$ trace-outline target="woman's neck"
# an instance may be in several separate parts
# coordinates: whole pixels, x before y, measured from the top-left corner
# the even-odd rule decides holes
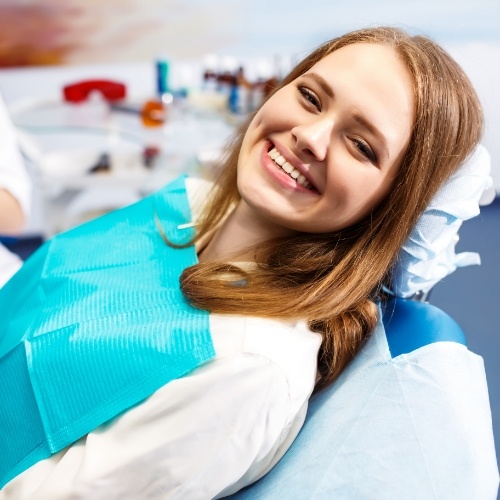
[[[198,255],[200,262],[207,262],[219,259],[237,260],[241,262],[254,260],[254,253],[253,248],[258,244],[273,238],[280,236],[284,236],[289,233],[281,227],[276,225],[270,221],[257,218],[253,212],[244,201],[240,201],[236,207],[215,231],[213,236],[205,247],[201,249]]]

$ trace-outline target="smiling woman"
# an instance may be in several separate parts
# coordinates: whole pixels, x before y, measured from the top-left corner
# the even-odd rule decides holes
[[[45,244],[0,291],[0,380],[0,428],[11,430],[0,437],[0,499],[27,498],[220,498],[235,492],[266,474],[289,448],[303,424],[311,393],[334,382],[367,341],[377,325],[400,251],[422,213],[444,183],[474,151],[482,134],[482,113],[476,94],[462,70],[440,47],[424,37],[412,37],[394,28],[360,30],[327,42],[298,64],[238,131],[222,162],[219,177],[213,185],[183,177],[146,199],[60,235]],[[468,478],[465,473],[454,480],[459,492]]]
[[[460,67],[442,48],[423,36],[410,37],[398,29],[382,28],[356,31],[325,43],[295,67],[258,111],[242,127],[226,157],[208,213],[200,227],[196,241],[203,243],[199,265],[184,271],[182,285],[185,294],[196,306],[225,313],[246,312],[274,318],[307,319],[314,330],[321,332],[324,338],[319,357],[322,376],[316,384],[320,388],[335,379],[372,331],[378,318],[374,301],[383,285],[390,285],[392,268],[417,219],[442,184],[471,153],[482,135],[483,121],[481,107],[472,85]],[[257,265],[245,274],[251,286],[235,289],[217,278],[232,252],[242,254],[230,260],[255,260]],[[278,162],[298,172],[296,181],[270,158],[279,152]],[[312,186],[310,190],[297,181],[301,173]],[[206,235],[218,228],[208,244]]]

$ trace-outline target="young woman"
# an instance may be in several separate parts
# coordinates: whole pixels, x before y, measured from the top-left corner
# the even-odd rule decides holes
[[[418,218],[443,183],[473,151],[482,133],[482,113],[475,91],[458,65],[432,41],[388,27],[357,31],[326,43],[301,62],[239,130],[223,161],[220,177],[212,188],[183,178],[147,199],[68,232],[47,243],[0,292],[0,306],[6,313],[0,323],[0,378],[11,381],[0,390],[0,417],[4,431],[0,439],[1,498],[210,498],[226,496],[255,481],[273,467],[294,440],[304,420],[310,393],[333,382],[375,328],[382,285],[391,286],[391,268]]]

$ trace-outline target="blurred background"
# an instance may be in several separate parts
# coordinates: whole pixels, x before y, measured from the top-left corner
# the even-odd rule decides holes
[[[265,73],[271,71],[268,67],[277,61],[298,58],[322,42],[334,36],[356,28],[384,24],[400,26],[414,32],[429,35],[449,49],[470,74],[484,102],[488,125],[485,141],[493,156],[496,172],[500,161],[500,141],[494,139],[494,132],[500,125],[500,97],[497,91],[500,80],[499,49],[500,45],[500,2],[496,0],[412,0],[404,2],[389,0],[374,2],[359,0],[347,2],[302,1],[226,0],[98,0],[0,0],[0,67],[23,67],[27,66],[101,64],[153,60],[161,56],[177,59],[201,59],[210,54],[220,55],[219,62],[234,65],[247,58],[260,59],[260,68]],[[188,75],[185,82],[194,84],[193,76]]]
[[[486,126],[484,143],[490,153],[496,192],[500,194],[500,0],[383,1],[265,0],[5,0],[0,0],[0,88],[22,137],[22,146],[35,182],[35,208],[25,236],[7,243],[23,255],[30,253],[29,245],[101,211],[128,203],[159,186],[183,169],[205,174],[216,163],[217,153],[241,117],[254,106],[272,79],[279,79],[298,59],[327,39],[359,27],[382,25],[398,26],[417,34],[426,34],[442,44],[465,69],[476,87],[484,107]],[[500,202],[498,196],[492,204],[483,208],[482,215],[464,224],[458,249],[481,252],[482,266],[459,270],[437,286],[430,300],[453,316],[465,330],[470,348],[485,358],[497,445],[497,456],[500,456],[500,258]],[[65,85],[96,79],[121,82],[127,87],[126,97],[112,119],[100,99],[90,99],[78,107],[64,100],[62,91]],[[145,103],[166,97],[168,115],[157,128],[138,119]],[[107,178],[88,174],[103,159],[114,164]],[[217,79],[213,76],[230,75],[231,80]]]

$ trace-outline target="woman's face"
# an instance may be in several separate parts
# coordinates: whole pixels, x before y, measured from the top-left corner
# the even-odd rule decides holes
[[[250,210],[250,215],[269,227],[275,226],[277,235],[297,232],[325,233],[345,228],[361,220],[383,199],[390,189],[407,149],[414,121],[414,101],[411,76],[392,48],[381,44],[358,43],[341,48],[325,57],[304,74],[274,94],[261,108],[251,123],[243,141],[238,163],[238,185],[244,210]]]

